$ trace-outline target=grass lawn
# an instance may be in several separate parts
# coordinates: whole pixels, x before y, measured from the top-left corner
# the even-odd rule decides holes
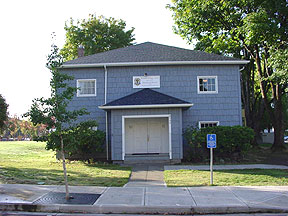
[[[247,169],[243,170],[218,170],[213,172],[213,181],[214,185],[219,186],[281,186],[288,185],[288,170],[266,169]],[[210,184],[210,171],[183,170],[165,170],[164,175],[167,186],[173,187],[192,186],[206,186]]]
[[[56,160],[54,152],[45,150],[45,143],[29,141],[20,141],[16,142],[11,141],[7,142],[0,142],[0,183],[3,184],[7,183],[32,184],[45,184],[49,185],[51,184],[58,185],[64,183],[62,167],[62,162]],[[118,186],[122,186],[127,183],[132,169],[125,167],[121,167],[117,165],[99,164],[87,164],[83,162],[76,161],[67,163],[68,179],[70,185]]]

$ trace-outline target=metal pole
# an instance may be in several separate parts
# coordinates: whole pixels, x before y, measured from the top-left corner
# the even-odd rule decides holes
[[[213,148],[210,148],[210,185],[213,185]]]

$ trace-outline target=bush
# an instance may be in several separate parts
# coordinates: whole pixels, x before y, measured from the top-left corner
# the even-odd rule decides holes
[[[68,128],[63,134],[64,150],[67,157],[69,159],[83,160],[96,159],[99,154],[104,152],[105,148],[105,132],[98,130],[93,130],[93,128],[98,126],[97,121],[88,121],[84,122],[80,122],[77,126],[72,128]],[[37,137],[37,141],[47,141],[46,148],[48,150],[60,151],[60,140],[59,136],[57,132],[51,132],[47,136]]]
[[[72,133],[76,142],[75,142],[73,146],[75,148],[71,150],[70,155],[75,157],[80,156],[84,159],[97,159],[95,156],[99,153],[104,152],[105,148],[105,133],[102,131],[98,130],[94,130],[91,128],[96,127],[97,127],[97,123],[94,121],[87,121],[79,124]]]
[[[198,162],[209,161],[209,150],[207,147],[206,138],[207,134],[217,134],[217,148],[213,151],[216,162],[222,160],[228,161],[226,160],[234,161],[242,158],[244,154],[252,148],[252,144],[254,133],[252,129],[247,127],[237,126],[219,126],[215,127],[210,127],[199,129],[192,127],[187,128],[184,133],[184,137],[191,148],[188,160]]]

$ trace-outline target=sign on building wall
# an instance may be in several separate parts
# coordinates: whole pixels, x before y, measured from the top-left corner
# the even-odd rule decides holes
[[[133,88],[160,88],[160,76],[133,76]]]

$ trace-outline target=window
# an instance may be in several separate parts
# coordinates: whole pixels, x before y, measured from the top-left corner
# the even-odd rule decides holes
[[[214,127],[219,125],[219,121],[201,121],[199,122],[199,126],[200,130],[202,128],[210,127]]]
[[[96,96],[96,79],[79,79],[81,80],[77,80],[77,86],[78,90],[77,91],[77,95],[78,97],[89,96]]]
[[[197,77],[198,81],[198,93],[218,93],[218,87],[217,76],[199,76]]]

